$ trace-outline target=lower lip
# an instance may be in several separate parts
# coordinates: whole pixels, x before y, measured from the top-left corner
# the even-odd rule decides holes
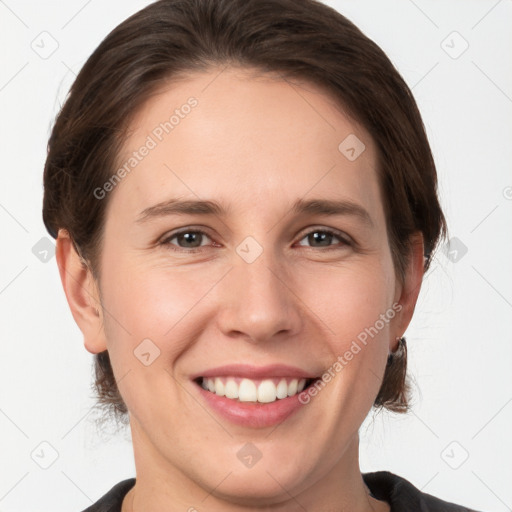
[[[255,428],[262,428],[272,426],[281,423],[294,413],[304,406],[299,400],[299,394],[286,398],[277,400],[269,403],[249,402],[243,402],[216,395],[215,393],[208,391],[197,385],[201,394],[212,409],[231,422],[243,426]]]

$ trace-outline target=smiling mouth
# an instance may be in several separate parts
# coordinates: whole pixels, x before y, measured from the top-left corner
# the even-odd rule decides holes
[[[270,403],[290,397],[295,396],[313,384],[316,379],[282,377],[263,379],[253,379],[230,376],[223,376],[221,377],[199,377],[193,381],[205,390],[210,392],[218,396],[225,397],[239,402]]]

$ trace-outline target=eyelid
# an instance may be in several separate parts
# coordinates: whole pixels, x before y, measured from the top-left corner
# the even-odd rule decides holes
[[[187,226],[163,235],[158,242],[158,245],[168,245],[178,252],[187,252],[192,253],[202,250],[205,246],[201,246],[193,248],[183,248],[170,244],[170,240],[183,233],[187,233],[191,232],[195,233],[199,233],[209,238],[213,243],[218,244],[209,233],[208,228],[201,226]],[[338,237],[340,241],[347,245],[356,246],[355,240],[345,232],[329,227],[318,225],[314,225],[303,229],[301,233],[297,237],[297,242],[301,241],[310,234],[316,232],[324,232]],[[302,247],[306,247],[313,250],[319,250],[324,251],[338,248],[336,245],[323,247],[315,247],[300,245]]]
[[[298,237],[299,241],[303,239],[306,236],[312,233],[317,232],[325,232],[336,236],[345,243],[351,245],[355,244],[355,241],[348,234],[343,231],[333,228],[317,225],[313,225],[315,226],[310,226],[304,229]]]
[[[169,232],[163,235],[157,242],[157,244],[170,245],[168,241],[183,233],[187,233],[191,232],[196,233],[200,233],[210,238],[213,242],[213,237],[208,232],[207,228],[200,226],[201,227],[191,226],[187,226],[183,228],[179,228],[175,231]],[[177,247],[177,249],[189,251],[194,249],[190,249],[189,250],[182,248]],[[195,248],[196,249],[200,248]]]

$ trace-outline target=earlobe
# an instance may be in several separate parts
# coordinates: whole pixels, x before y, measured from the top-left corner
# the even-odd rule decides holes
[[[425,265],[423,235],[418,232],[411,237],[411,251],[400,295],[398,301],[402,307],[398,321],[395,326],[396,330],[395,336],[399,338],[403,335],[409,324],[412,318],[420,291],[424,274],[424,266]]]
[[[67,230],[60,229],[56,242],[56,258],[59,269],[60,277],[69,306],[74,319],[83,334],[85,348],[94,355],[107,349],[101,314],[101,307],[98,287],[90,269],[77,252]]]

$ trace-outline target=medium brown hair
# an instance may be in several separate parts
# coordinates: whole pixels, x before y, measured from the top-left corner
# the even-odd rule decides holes
[[[446,235],[446,223],[438,200],[436,169],[420,114],[410,89],[382,50],[339,12],[315,0],[160,0],[139,11],[116,27],[101,43],[81,69],[56,120],[49,140],[44,175],[43,219],[48,232],[56,239],[59,229],[65,229],[96,278],[100,278],[99,256],[108,197],[99,201],[94,194],[113,174],[133,116],[149,98],[172,80],[219,66],[230,65],[315,84],[337,101],[341,108],[369,132],[377,146],[379,182],[384,204],[390,248],[397,274],[402,280],[408,263],[411,235],[417,231],[423,234],[427,270],[440,237]],[[388,364],[375,406],[404,413],[408,407],[408,387],[405,379],[406,359],[402,356],[400,366]],[[126,416],[127,410],[118,390],[106,350],[95,356],[95,387],[99,403],[111,410],[117,418]]]

